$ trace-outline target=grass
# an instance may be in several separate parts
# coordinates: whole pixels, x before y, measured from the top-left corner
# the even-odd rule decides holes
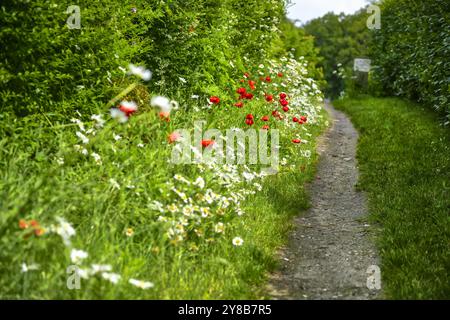
[[[357,155],[361,172],[359,188],[368,192],[371,219],[380,225],[382,230],[377,241],[382,260],[382,274],[385,292],[388,298],[397,299],[448,299],[450,295],[450,132],[448,127],[442,127],[434,113],[413,103],[394,98],[377,98],[363,96],[358,98],[335,101],[335,106],[347,113],[360,133]]]

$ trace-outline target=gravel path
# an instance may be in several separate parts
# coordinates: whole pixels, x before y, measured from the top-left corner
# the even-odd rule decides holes
[[[379,290],[367,288],[368,266],[379,264],[376,250],[372,242],[372,236],[369,232],[370,227],[364,220],[368,213],[365,195],[354,190],[359,176],[355,157],[358,134],[350,121],[343,113],[336,110],[328,103],[324,106],[330,114],[334,125],[320,138],[318,149],[320,159],[316,180],[308,186],[312,207],[303,215],[295,219],[295,230],[290,238],[288,247],[281,251],[281,266],[277,272],[271,276],[268,288],[268,292],[273,299],[378,299],[382,296]]]

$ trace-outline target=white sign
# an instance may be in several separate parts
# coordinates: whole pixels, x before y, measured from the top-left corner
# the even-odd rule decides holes
[[[362,59],[358,58],[354,60],[354,70],[357,71],[369,73],[371,66],[371,60],[369,59]]]

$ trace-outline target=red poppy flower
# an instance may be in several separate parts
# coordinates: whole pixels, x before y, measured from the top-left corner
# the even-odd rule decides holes
[[[269,116],[265,115],[267,116],[263,116],[261,119],[261,120],[266,122],[269,121]]]
[[[30,226],[34,228],[39,227],[39,222],[36,221],[36,220],[32,220],[29,222]]]
[[[272,113],[273,116],[275,117],[279,116],[279,112],[276,110],[275,109]]]
[[[284,107],[288,105],[290,103],[286,100],[282,99],[281,101],[280,99],[280,104]]]
[[[234,104],[235,107],[242,108],[244,106],[243,102],[238,102]]]
[[[270,83],[272,81],[270,76],[267,76],[265,79],[265,81]]]
[[[254,124],[254,120],[252,119],[247,119],[246,118],[245,123],[250,126]]]
[[[293,120],[293,122],[297,122],[300,120],[296,117],[294,117]]]
[[[44,234],[45,233],[44,229],[40,228],[36,228],[34,231],[34,234],[39,237],[40,236]]]
[[[265,98],[267,102],[272,102],[274,98],[273,95],[266,95],[266,97]]]
[[[168,112],[160,112],[159,115],[161,119],[166,121],[169,122],[170,122],[170,113]]]
[[[119,106],[119,110],[123,112],[128,117],[129,117],[134,113],[137,111],[137,105],[133,102],[123,101]]]
[[[282,76],[283,78],[283,73],[280,72],[276,75],[281,78]]]
[[[284,112],[288,112],[289,111],[289,107],[286,106],[282,108]]]
[[[301,140],[299,139],[294,139],[291,141],[295,144],[300,144],[301,142]]]
[[[280,93],[280,95],[279,95],[281,100],[285,100],[287,98],[287,94],[283,92],[284,93]]]
[[[203,148],[206,148],[210,146],[214,145],[215,141],[213,140],[202,140],[201,143]]]
[[[19,227],[20,229],[24,229],[28,228],[28,224],[24,219],[20,219],[19,222]]]
[[[216,104],[216,105],[220,103],[220,98],[216,96],[212,96],[210,99],[210,101],[212,104]]]
[[[242,87],[237,89],[237,93],[241,95],[241,96],[245,94],[246,94],[246,89]]]
[[[248,81],[250,82],[248,82],[251,89],[254,90],[256,89],[256,82],[251,80]]]
[[[254,119],[254,116],[251,114],[247,114],[246,119]]]
[[[269,125],[264,125],[262,128],[262,130],[269,130]]]
[[[254,95],[250,93],[246,93],[245,95],[245,99],[251,100],[252,98],[253,100]]]
[[[302,122],[306,123],[307,121],[307,117],[305,116],[301,116],[300,119]]]

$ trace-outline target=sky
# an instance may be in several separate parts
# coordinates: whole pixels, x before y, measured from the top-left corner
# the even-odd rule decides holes
[[[292,6],[288,8],[288,17],[292,20],[301,20],[302,24],[312,19],[322,16],[328,12],[332,11],[336,13],[343,12],[347,14],[353,13],[363,7],[367,4],[367,0],[292,0]]]

